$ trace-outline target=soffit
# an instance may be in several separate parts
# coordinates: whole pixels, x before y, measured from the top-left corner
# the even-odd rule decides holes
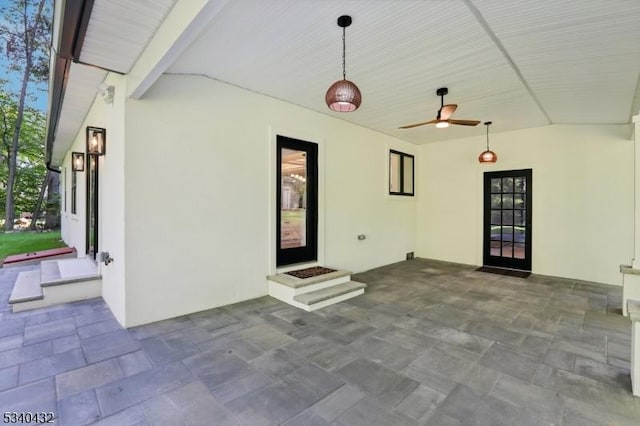
[[[96,89],[106,76],[107,72],[96,68],[84,66],[76,63],[72,63],[70,68],[66,91],[63,101],[61,112],[61,118],[56,129],[56,133],[55,138],[56,142],[53,146],[52,157],[52,164],[56,165],[61,164],[67,151],[73,143],[82,123],[96,96]]]
[[[130,70],[157,29],[177,0],[95,0],[90,20],[87,29],[80,58],[82,62],[96,65],[125,74]]]

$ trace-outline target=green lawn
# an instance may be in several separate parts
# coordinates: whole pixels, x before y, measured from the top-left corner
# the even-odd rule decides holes
[[[25,231],[20,232],[4,233],[0,232],[0,261],[7,256],[17,254],[26,253],[67,246],[61,240],[60,231],[35,232]]]
[[[281,210],[281,221],[288,222],[293,225],[296,225],[302,222],[306,214],[305,210],[299,209],[295,210]]]

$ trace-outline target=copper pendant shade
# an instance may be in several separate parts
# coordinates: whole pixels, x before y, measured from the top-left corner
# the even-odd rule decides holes
[[[326,93],[325,98],[326,103],[330,109],[339,112],[349,112],[354,111],[360,106],[362,99],[361,93],[356,84],[346,79],[346,27],[350,26],[352,22],[351,16],[343,15],[338,18],[337,23],[343,30],[343,54],[342,58],[343,74],[343,79],[335,82],[330,86]]]
[[[484,123],[487,129],[487,149],[480,154],[478,159],[480,163],[495,163],[497,160],[497,154],[489,149],[489,126],[493,123],[489,121]]]

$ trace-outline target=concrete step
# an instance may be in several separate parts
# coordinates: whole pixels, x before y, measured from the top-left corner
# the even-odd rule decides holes
[[[284,273],[273,275],[267,277],[269,286],[269,294],[281,300],[284,300],[276,295],[280,295],[289,299],[294,296],[330,287],[350,281],[351,272],[346,270],[336,270],[336,271],[303,279]]]
[[[89,259],[71,259],[49,260],[41,262],[39,268],[28,272],[21,272],[16,280],[10,300],[13,312],[18,312],[62,304],[101,296],[101,277],[97,265]]]
[[[368,286],[366,284],[354,281],[349,281],[349,282],[341,284],[315,291],[306,293],[300,295],[294,296],[293,300],[309,308],[302,308],[310,311],[351,298],[364,293],[364,289]]]
[[[45,287],[101,279],[98,267],[93,261],[84,258],[78,259],[66,259],[41,262],[41,285]]]
[[[20,272],[17,277],[15,284],[9,299],[9,304],[13,304],[26,302],[43,299],[44,295],[42,287],[40,285],[40,271],[36,269],[31,271]]]

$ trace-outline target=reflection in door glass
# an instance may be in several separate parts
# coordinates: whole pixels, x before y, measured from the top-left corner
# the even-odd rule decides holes
[[[508,177],[502,179],[503,188],[502,191],[504,193],[508,193],[513,192],[513,183],[514,179],[510,177]]]
[[[492,210],[491,213],[491,224],[494,225],[499,225],[502,223],[501,220],[501,210]]]
[[[500,209],[502,201],[501,196],[500,194],[492,194],[491,197],[491,208],[493,208]]]
[[[307,170],[306,153],[303,151],[282,148],[281,153],[281,223],[280,248],[289,248],[306,247],[307,196]]]
[[[493,178],[495,179],[491,179],[491,192],[494,193],[500,193],[502,192],[501,183],[501,179],[499,178]]]
[[[89,160],[87,163],[88,183],[87,204],[87,253],[91,258],[95,258],[97,251],[97,195],[97,156],[93,155],[89,155]]]

